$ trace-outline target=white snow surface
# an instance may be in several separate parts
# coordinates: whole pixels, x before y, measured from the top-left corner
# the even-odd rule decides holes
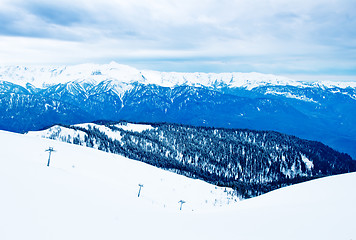
[[[308,159],[303,153],[301,156],[302,157],[302,161],[306,164],[306,166],[310,171],[314,166],[313,162]]]
[[[303,101],[307,102],[311,102],[316,103],[318,102],[314,100],[303,95],[296,95],[289,92],[277,91],[275,91],[269,90],[265,92],[266,95],[270,94],[271,95],[281,95],[287,98],[292,98]]]
[[[119,124],[113,125],[126,131],[143,132],[141,131],[150,130],[154,128],[150,125],[146,124],[141,124],[125,123],[121,123]]]
[[[84,142],[85,138],[85,133],[81,131],[78,131],[74,129],[71,129],[57,125],[55,125],[48,129],[40,131],[29,131],[26,135],[45,138],[54,139],[58,136],[62,142],[73,143],[73,138],[77,138]],[[86,129],[95,128],[101,132],[105,133],[110,139],[120,141],[121,137],[120,132],[114,131],[106,126],[93,123],[84,123],[80,124],[73,125],[79,127]],[[114,125],[114,127],[120,128],[126,131],[141,132],[147,130],[153,129],[152,125],[144,124],[137,124],[123,122]]]
[[[227,205],[228,196],[224,190],[198,180],[191,179],[158,169],[154,167],[116,155],[106,153],[88,148],[36,137],[0,131],[0,194],[0,240],[13,240],[34,239],[38,240],[117,239],[248,239],[305,239],[356,239],[355,217],[356,213],[356,173],[347,174],[324,178],[280,189],[255,198],[236,202],[232,198]],[[52,153],[50,167],[46,166],[48,156],[47,147],[52,147],[57,151]],[[138,184],[143,184],[142,195],[137,198]],[[183,210],[179,210],[179,200],[184,200]]]
[[[313,85],[319,87],[331,88],[336,86],[342,88],[352,87],[356,88],[356,82],[327,82],[307,83],[294,80],[290,78],[270,74],[233,72],[231,73],[191,73],[163,72],[147,70],[139,70],[129,66],[112,62],[108,64],[84,64],[68,66],[0,66],[0,81],[8,81],[19,85],[24,86],[28,83],[40,88],[61,83],[75,82],[83,84],[87,82],[93,83],[97,83],[105,81],[115,86],[121,92],[130,89],[131,83],[138,82],[144,84],[154,84],[166,87],[173,87],[179,85],[218,87],[224,86],[231,87],[243,87],[247,89],[252,89],[259,86],[269,85],[288,86],[286,85],[304,87]]]

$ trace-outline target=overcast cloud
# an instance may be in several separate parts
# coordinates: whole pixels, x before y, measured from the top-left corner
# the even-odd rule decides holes
[[[38,0],[0,0],[0,64],[70,64],[91,62],[96,63],[105,63],[114,61],[139,67],[167,71],[202,71],[209,72],[238,71],[247,72],[252,71],[281,74],[326,75],[356,75],[356,1],[352,0],[268,0],[91,0],[54,0],[50,1]]]

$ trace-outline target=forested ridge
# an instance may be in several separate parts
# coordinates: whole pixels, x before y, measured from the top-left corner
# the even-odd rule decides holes
[[[232,129],[190,126],[178,124],[158,123],[149,123],[151,127],[142,131],[125,130],[122,126],[132,123],[120,122],[105,122],[101,121],[94,124],[65,126],[55,126],[45,131],[50,133],[47,137],[85,146],[96,148],[100,150],[121,155],[190,177],[200,179],[220,186],[233,187],[242,197],[252,197],[275,189],[284,186],[320,177],[349,172],[356,171],[356,163],[349,155],[338,152],[319,142],[306,140],[273,131],[262,131],[243,129]],[[69,133],[63,129],[71,130]]]

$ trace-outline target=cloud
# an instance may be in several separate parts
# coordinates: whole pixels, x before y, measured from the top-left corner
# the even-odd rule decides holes
[[[344,72],[350,73],[351,69],[356,67],[356,3],[352,0],[316,0],[312,1],[294,0],[272,0],[268,1],[256,0],[157,0],[153,1],[137,0],[124,1],[120,0],[80,0],[76,1],[62,0],[45,1],[41,0],[1,0],[0,8],[0,57],[10,62],[37,63],[73,63],[109,61],[114,60],[135,65],[159,68],[158,70],[226,71],[254,71],[278,73],[312,73],[325,71]],[[81,54],[71,57],[73,49]],[[26,53],[21,56],[18,51]],[[32,52],[37,53],[31,57]]]

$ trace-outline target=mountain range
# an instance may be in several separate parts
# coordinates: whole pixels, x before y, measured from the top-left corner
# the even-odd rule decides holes
[[[112,62],[104,65],[87,64],[71,66],[38,66],[18,66],[0,67],[0,129],[18,132],[37,130],[56,124],[73,124],[103,120],[115,121],[124,120],[136,122],[167,122],[199,126],[233,128],[246,128],[256,130],[273,130],[307,139],[320,141],[339,151],[347,153],[356,159],[356,130],[354,126],[356,122],[356,82],[315,82],[311,83],[296,81],[284,77],[254,73],[184,73],[145,71]]]

